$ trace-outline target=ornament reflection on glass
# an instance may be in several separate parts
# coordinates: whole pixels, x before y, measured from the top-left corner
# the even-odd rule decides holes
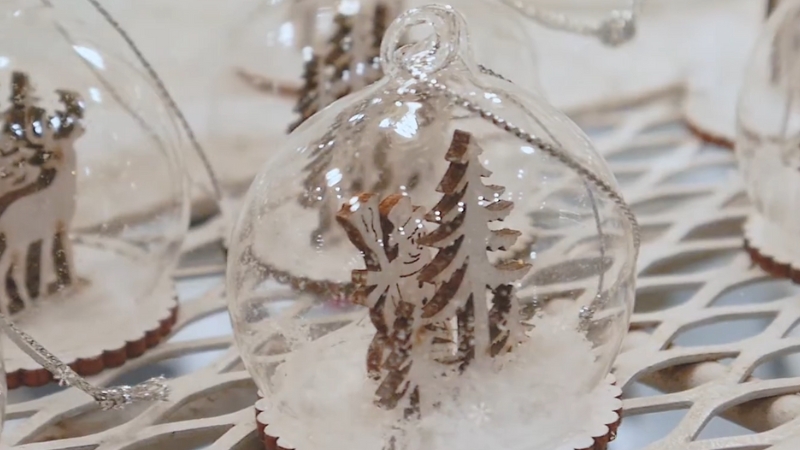
[[[334,101],[373,83],[383,76],[379,56],[381,40],[388,25],[406,8],[413,6],[409,1],[363,0],[281,0],[277,1],[251,0],[239,3],[248,5],[245,16],[235,24],[226,44],[225,59],[222,63],[220,76],[215,84],[209,123],[211,148],[221,149],[213,157],[220,176],[226,180],[226,195],[236,203],[260,167],[284,141],[287,134],[312,115]],[[479,46],[477,50],[480,60],[529,89],[538,88],[535,61],[529,37],[511,9],[493,0],[451,0],[451,4],[468,12],[467,16],[476,22]]]
[[[429,6],[404,12],[388,29],[380,50],[384,77],[369,87],[337,101],[297,127],[254,181],[231,239],[228,272],[228,301],[236,338],[243,360],[265,398],[260,418],[275,449],[373,449],[516,448],[583,449],[605,440],[615,431],[620,404],[609,373],[627,327],[632,308],[638,228],[608,168],[579,128],[533,93],[526,92],[472,61],[463,17],[450,7]],[[436,33],[421,40],[409,38],[408,30],[422,31],[422,24]]]
[[[788,277],[800,283],[800,219],[795,212],[800,195],[800,0],[784,0],[771,15],[751,55],[738,103],[736,153],[748,195],[754,206],[744,226],[746,245],[754,260],[773,275]]]
[[[0,86],[6,93],[0,107],[0,235],[3,241],[0,271],[6,278],[0,293],[0,309],[6,334],[19,347],[4,345],[8,387],[44,385],[56,377],[61,383],[79,387],[107,407],[120,406],[133,400],[165,398],[166,388],[158,378],[134,387],[96,389],[80,377],[119,365],[156,344],[175,322],[177,301],[169,275],[188,227],[188,205],[181,137],[173,110],[149,80],[124,56],[126,48],[109,46],[111,41],[103,38],[103,46],[92,40],[94,28],[68,11],[38,0],[13,0],[2,5],[2,27],[7,41],[0,43]]]

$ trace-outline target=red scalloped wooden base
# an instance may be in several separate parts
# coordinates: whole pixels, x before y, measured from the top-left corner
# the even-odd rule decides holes
[[[84,377],[98,374],[106,369],[118,367],[124,364],[127,360],[139,357],[149,349],[155,347],[165,337],[170,333],[177,320],[178,310],[177,303],[170,311],[170,315],[159,323],[158,327],[152,330],[146,331],[140,339],[127,342],[123,348],[103,351],[103,353],[93,358],[81,358],[68,364],[75,372]],[[33,370],[21,369],[6,375],[7,389],[15,389],[23,386],[30,387],[41,387],[54,381],[52,375],[45,368]]]
[[[684,119],[685,124],[692,134],[704,142],[731,150],[734,148],[734,142],[728,138],[716,135],[708,132],[702,129],[693,123],[688,119]]]
[[[744,238],[744,247],[750,257],[752,262],[773,277],[784,278],[788,279],[795,283],[800,284],[800,269],[794,267],[790,264],[777,262],[770,256],[763,253],[757,248],[751,245],[748,239]]]
[[[622,407],[616,411],[618,419],[613,423],[607,425],[609,432],[603,436],[594,438],[594,442],[592,446],[575,450],[607,450],[610,443],[616,439],[617,433],[622,421]],[[278,438],[268,435],[266,431],[267,424],[261,423],[257,417],[263,412],[259,407],[258,401],[254,407],[256,419],[257,432],[265,450],[293,450],[291,449],[286,449],[278,445]]]

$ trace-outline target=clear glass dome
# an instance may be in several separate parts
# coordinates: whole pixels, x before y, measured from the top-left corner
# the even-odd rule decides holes
[[[69,363],[90,346],[97,352],[102,338],[79,328],[89,322],[100,331],[99,321],[109,328],[104,331],[115,351],[137,332],[133,327],[144,322],[157,328],[159,318],[148,299],[157,286],[171,283],[167,275],[175,263],[188,226],[187,185],[182,158],[183,142],[172,111],[140,67],[125,56],[125,45],[71,14],[67,8],[58,9],[38,0],[12,0],[0,7],[0,121],[0,232],[4,243],[0,261],[0,273],[7,274],[6,289],[0,290],[0,310],[13,314],[16,323]],[[8,373],[34,362],[10,356],[15,349],[6,347]],[[161,304],[174,302],[170,288]],[[72,335],[86,335],[84,343]]]
[[[413,0],[412,4],[377,0],[250,0],[239,4],[244,14],[236,21],[223,47],[219,77],[214,86],[206,141],[209,149],[219,149],[212,157],[218,172],[225,181],[226,195],[236,203],[249,185],[257,170],[284,140],[288,132],[312,114],[337,99],[376,81],[382,77],[378,55],[382,36],[391,21],[414,3],[425,4],[422,0]],[[512,10],[495,0],[450,0],[477,25],[473,26],[479,59],[483,64],[529,89],[538,89],[535,59],[530,38]]]
[[[481,70],[473,62],[461,17],[449,8],[428,7],[410,11],[394,22],[383,41],[382,64],[388,73],[372,86],[335,102],[300,125],[259,174],[247,195],[229,247],[228,302],[236,339],[246,366],[270,404],[268,432],[285,448],[376,449],[402,438],[402,448],[519,448],[557,448],[583,420],[584,397],[605,380],[626,331],[633,302],[635,252],[632,222],[606,192],[616,186],[611,172],[578,127],[538,97]],[[522,139],[463,106],[465,100],[542,139]],[[420,23],[434,27],[436,37],[418,41],[402,39]],[[459,95],[458,101],[410,75],[409,69]],[[597,177],[592,181],[577,174],[571,164],[581,165]],[[489,411],[492,419],[485,423],[469,415]]]
[[[761,244],[771,247],[773,241],[784,252],[800,256],[800,245],[795,246],[800,229],[800,218],[795,213],[797,201],[800,195],[800,104],[800,1],[786,0],[781,2],[768,21],[751,55],[738,103],[736,153],[748,194],[757,212],[748,225]]]

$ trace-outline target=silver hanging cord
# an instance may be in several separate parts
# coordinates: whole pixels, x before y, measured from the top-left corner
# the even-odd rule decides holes
[[[221,214],[224,214],[222,201],[223,197],[221,187],[206,153],[181,110],[170,94],[165,85],[155,70],[126,31],[112,15],[96,0],[86,0],[106,21],[120,36],[128,45],[136,57],[145,69],[148,74],[153,80],[164,99],[177,116],[189,139],[192,146],[200,159],[209,177],[212,187],[212,192]]]
[[[557,159],[586,180],[593,184],[616,204],[629,222],[632,228],[635,257],[637,259],[641,241],[639,225],[635,215],[619,192],[612,186],[607,183],[560,148],[540,139],[471,101],[445,86],[434,78],[429,78],[423,73],[410,67],[406,67],[414,78],[433,91],[441,93],[455,104],[477,114],[482,118],[489,121],[496,126],[537,148]],[[483,66],[479,66],[481,72],[505,80],[505,78],[493,71]]]
[[[535,5],[533,0],[500,0],[505,4],[545,27],[556,30],[591,36],[596,38],[606,45],[613,47],[621,45],[631,40],[636,34],[636,22],[642,0],[629,0],[630,4],[628,8],[614,10],[604,19],[597,23],[593,23],[571,19],[568,14],[555,12]]]
[[[5,315],[0,313],[0,328],[15,344],[35,361],[51,373],[61,386],[70,386],[75,387],[89,395],[105,410],[112,409],[119,409],[132,403],[146,401],[167,401],[169,394],[169,388],[163,377],[152,378],[134,386],[125,385],[103,388],[95,386],[79,375],[61,360],[51,353],[34,339],[14,325]]]
[[[605,301],[603,294],[605,282],[605,272],[601,271],[598,278],[597,289],[595,297],[595,303],[589,306],[583,306],[580,311],[579,316],[583,328],[587,327],[590,321],[598,308],[596,303]],[[589,188],[589,181],[584,180],[592,208],[592,212],[595,222],[596,229],[600,238],[599,247],[600,265],[606,258],[606,250],[605,235],[602,227],[602,223],[594,194]],[[491,76],[498,78],[509,83],[513,83],[508,79],[483,65],[478,65],[479,70],[485,74]],[[551,140],[560,145],[554,135],[548,133]],[[539,125],[546,130],[545,125],[539,122]]]
[[[641,238],[637,219],[620,194],[612,187],[601,180],[578,162],[566,155],[562,150],[550,145],[510,124],[487,111],[483,111],[479,106],[473,104],[456,93],[439,84],[440,88],[435,87],[436,80],[424,81],[424,75],[419,76],[412,74],[418,80],[433,88],[450,95],[451,100],[471,111],[476,112],[497,126],[520,137],[528,143],[539,148],[563,162],[584,177],[586,183],[593,183],[610,197],[618,205],[632,226],[635,254],[637,260]],[[603,304],[608,299],[603,295],[604,277],[604,272],[601,272],[598,281],[597,293],[591,304],[581,307],[579,314],[579,326],[581,330],[586,331],[594,317],[596,312],[602,308]],[[605,257],[605,244],[597,205],[592,192],[588,191],[590,198],[597,229],[600,239],[600,254],[601,264]],[[507,78],[480,64],[478,69],[484,74],[495,77],[510,83]],[[472,107],[464,105],[466,103],[472,105]],[[565,158],[557,156],[562,154]]]

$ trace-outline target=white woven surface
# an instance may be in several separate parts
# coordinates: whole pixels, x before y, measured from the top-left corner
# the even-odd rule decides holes
[[[617,363],[616,377],[625,387],[625,421],[612,450],[657,450],[766,449],[800,433],[800,361],[800,327],[792,329],[800,318],[800,290],[783,281],[771,281],[751,265],[742,249],[741,224],[748,210],[731,152],[702,145],[681,125],[679,104],[676,98],[662,98],[627,112],[611,111],[579,117],[615,170],[626,196],[639,216],[645,237],[639,264],[638,300],[633,330]],[[240,366],[232,341],[222,293],[220,252],[193,252],[178,274],[183,296],[179,321],[169,341],[121,368],[101,374],[95,381],[134,382],[161,372],[171,377],[174,392],[169,403],[137,407],[121,412],[99,413],[81,393],[50,388],[12,392],[2,447],[35,450],[98,449],[258,449],[252,405],[256,398],[255,386]],[[216,240],[220,223],[212,223],[193,232],[186,249]],[[720,417],[730,419],[753,431],[731,424]]]

